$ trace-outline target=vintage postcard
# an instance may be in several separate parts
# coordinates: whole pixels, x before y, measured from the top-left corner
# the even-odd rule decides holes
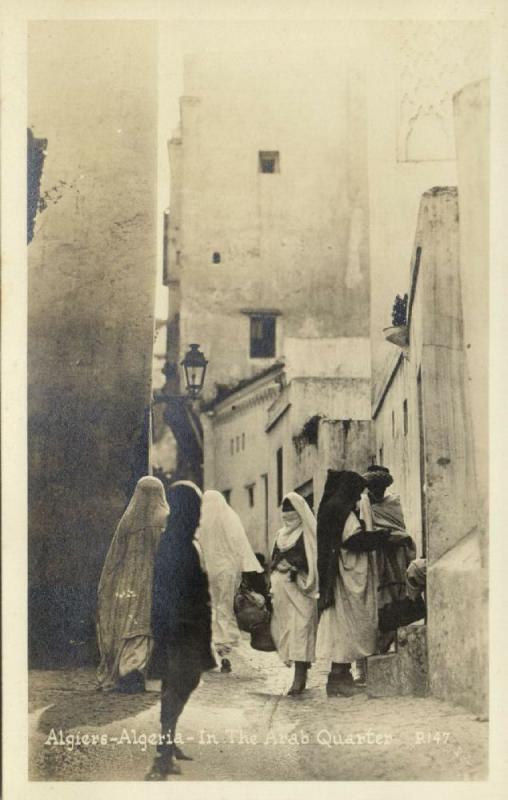
[[[3,20],[2,135],[4,596],[4,797],[124,797],[147,783],[171,783],[146,792],[182,796],[306,796],[311,788],[333,798],[344,790],[364,797],[417,791],[429,782],[459,783],[461,795],[501,797],[502,775],[490,712],[507,700],[501,692],[489,698],[492,638],[489,634],[489,465],[489,349],[498,297],[488,292],[504,233],[492,234],[499,217],[495,162],[502,142],[503,4],[349,3],[197,4],[61,2],[8,8]]]

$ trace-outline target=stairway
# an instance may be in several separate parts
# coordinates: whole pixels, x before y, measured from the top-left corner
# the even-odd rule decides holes
[[[428,692],[428,676],[426,630],[426,625],[418,622],[398,629],[396,641],[396,650],[385,654],[372,656],[367,659],[367,681],[366,685],[367,693],[373,697],[388,697],[404,695],[426,696]]]

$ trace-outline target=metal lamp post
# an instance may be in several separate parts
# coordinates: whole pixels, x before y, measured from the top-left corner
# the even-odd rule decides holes
[[[183,359],[180,363],[183,368],[186,388],[188,395],[191,400],[197,399],[203,387],[208,362],[204,355],[199,349],[199,344],[190,344],[190,348]]]

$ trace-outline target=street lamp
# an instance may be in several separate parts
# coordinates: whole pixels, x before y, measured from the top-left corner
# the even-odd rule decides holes
[[[196,399],[200,393],[203,387],[207,365],[208,363],[204,355],[199,349],[199,344],[190,344],[190,348],[183,359],[180,363],[184,370],[185,382],[188,395],[192,399]]]

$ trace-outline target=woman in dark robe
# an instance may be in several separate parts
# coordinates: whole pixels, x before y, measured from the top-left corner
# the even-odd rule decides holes
[[[161,539],[155,562],[152,605],[152,632],[162,652],[161,729],[163,743],[157,747],[159,753],[148,776],[147,780],[163,780],[168,774],[181,772],[174,759],[187,759],[175,743],[176,724],[190,696],[198,685],[202,673],[217,666],[211,651],[211,607],[207,576],[203,568],[198,544],[194,538],[200,519],[201,491],[187,481],[171,485],[168,491],[170,515],[166,530]]]
[[[318,656],[329,660],[331,664],[326,693],[330,696],[354,694],[358,689],[354,685],[351,673],[351,662],[375,653],[377,633],[376,565],[374,551],[383,544],[387,534],[382,531],[366,531],[355,511],[366,483],[358,473],[348,471],[338,472],[329,469],[324,492],[318,511],[317,521],[318,567],[320,594],[318,605],[321,615],[319,625],[317,646]]]

